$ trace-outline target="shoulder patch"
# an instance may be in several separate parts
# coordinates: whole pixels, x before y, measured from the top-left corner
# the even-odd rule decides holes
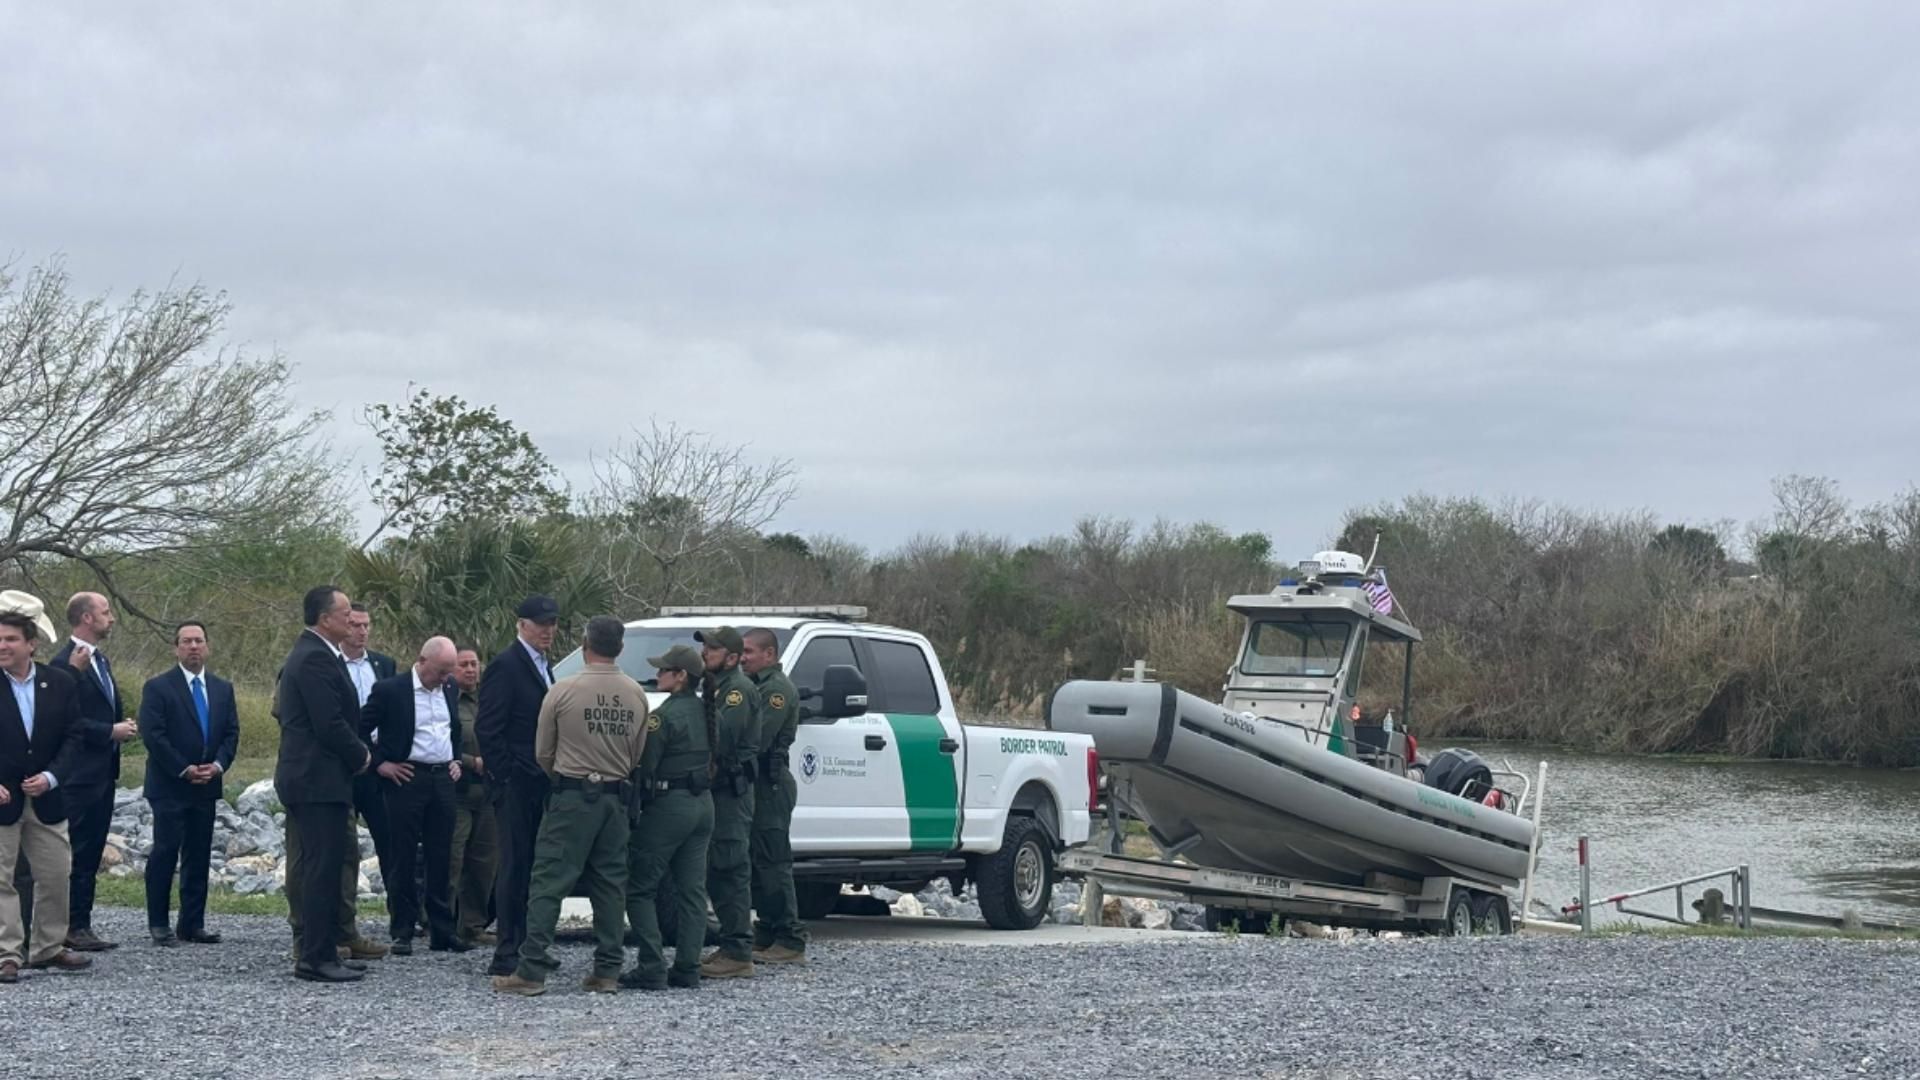
[[[784,709],[786,702],[785,695],[776,692],[769,697],[769,705],[776,710]]]
[[[662,723],[660,714],[656,711],[649,714],[645,729],[649,733],[657,732],[660,728]]]
[[[740,690],[734,689],[727,694],[724,700],[725,705],[732,707],[736,707],[744,703],[744,696]]]

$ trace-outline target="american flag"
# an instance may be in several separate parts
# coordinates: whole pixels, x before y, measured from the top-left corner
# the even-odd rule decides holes
[[[1395,606],[1394,598],[1386,579],[1384,567],[1375,571],[1376,577],[1363,583],[1362,588],[1369,598],[1374,609],[1382,615],[1391,615]]]

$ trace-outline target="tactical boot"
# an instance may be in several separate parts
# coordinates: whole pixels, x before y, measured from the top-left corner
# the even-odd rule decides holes
[[[782,945],[776,944],[764,949],[755,951],[753,957],[755,962],[760,963],[804,965],[807,961],[805,952]]]
[[[644,974],[636,967],[627,971],[620,975],[617,981],[619,986],[626,989],[649,990],[663,990],[668,986],[667,978],[657,976],[649,977]]]
[[[691,989],[698,989],[702,980],[699,970],[685,971],[675,969],[670,971],[667,977],[666,985],[676,988]]]
[[[699,973],[703,978],[716,979],[752,977],[755,973],[752,960],[740,960],[717,951],[703,960],[699,968]]]
[[[356,936],[343,947],[347,950],[347,958],[361,960],[385,958],[389,953],[389,947],[372,941],[363,937]]]
[[[491,984],[495,992],[528,997],[539,996],[546,991],[545,983],[522,978],[516,974],[492,977]]]
[[[581,984],[581,990],[590,993],[615,993],[619,988],[619,983],[615,977],[593,974],[584,978]]]

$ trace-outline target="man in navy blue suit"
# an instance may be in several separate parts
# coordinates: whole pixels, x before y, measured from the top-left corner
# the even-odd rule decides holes
[[[63,779],[72,853],[67,947],[84,952],[104,951],[116,945],[97,937],[90,928],[96,880],[112,818],[116,785],[120,772],[121,745],[136,735],[134,720],[125,715],[123,701],[104,648],[116,620],[108,599],[99,593],[81,592],[71,598],[65,611],[71,637],[51,656],[51,665],[67,667],[74,679],[81,719],[81,748],[71,776]]]
[[[534,741],[541,704],[553,680],[546,655],[554,640],[560,610],[554,598],[538,595],[527,598],[517,610],[517,639],[493,658],[481,677],[475,733],[489,776],[498,829],[499,854],[496,884],[497,943],[489,975],[512,975],[519,962],[519,949],[524,937],[535,843],[549,787],[549,778],[534,756]]]
[[[214,944],[221,938],[205,929],[210,853],[216,806],[223,794],[223,776],[235,757],[240,726],[232,684],[206,671],[209,648],[205,624],[191,620],[175,628],[176,667],[151,678],[144,685],[138,721],[148,753],[144,792],[153,809],[154,840],[145,875],[149,929],[154,945],[173,946],[182,942]],[[179,868],[181,904],[177,933],[169,928],[169,902],[177,863]]]

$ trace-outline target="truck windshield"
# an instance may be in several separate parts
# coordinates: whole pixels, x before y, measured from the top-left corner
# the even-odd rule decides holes
[[[656,669],[648,662],[648,658],[661,656],[674,645],[687,645],[698,650],[700,646],[694,639],[697,627],[637,627],[629,626],[626,631],[621,655],[617,659],[618,666],[629,676],[650,690],[655,688]],[[584,665],[583,654],[577,648],[553,666],[553,676],[556,681],[579,672]],[[782,655],[792,635],[792,630],[773,630]]]
[[[1345,621],[1269,620],[1254,623],[1249,637],[1246,652],[1241,661],[1241,669],[1244,674],[1319,677],[1330,677],[1338,671],[1351,631],[1351,624]]]

